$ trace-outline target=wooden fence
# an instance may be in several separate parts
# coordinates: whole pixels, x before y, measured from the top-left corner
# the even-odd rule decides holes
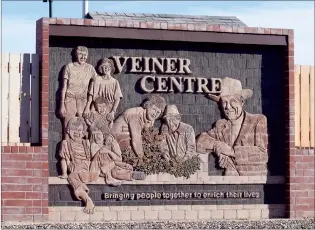
[[[22,54],[2,53],[1,72],[1,128],[1,143],[7,145],[15,145],[21,143],[39,143],[39,89],[39,58],[37,54]],[[296,65],[295,70],[295,142],[297,147],[314,147],[315,143],[315,125],[314,121],[315,117],[314,113],[315,109],[314,106],[315,102],[314,97],[315,92],[314,73],[314,66]]]
[[[315,140],[314,133],[315,135],[315,125],[314,121],[315,117],[314,112],[315,108],[314,107],[315,102],[314,97],[315,92],[314,73],[314,66],[302,65],[295,65],[295,142],[297,147],[314,148]]]
[[[26,143],[23,145],[28,145],[28,143],[39,143],[39,111],[40,107],[39,102],[39,58],[37,54],[24,54],[2,53],[1,68],[1,141],[2,145],[18,145],[21,143]]]

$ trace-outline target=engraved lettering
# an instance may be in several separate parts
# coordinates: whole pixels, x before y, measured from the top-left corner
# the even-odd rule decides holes
[[[137,73],[142,72],[142,67],[140,66],[140,62],[142,58],[140,57],[131,57],[132,62],[130,63],[132,63],[132,67],[130,71],[131,72],[135,72]]]
[[[165,73],[175,73],[177,72],[176,68],[175,64],[176,66],[176,60],[178,59],[174,58],[166,58],[166,69]]]
[[[121,73],[123,68],[126,64],[127,61],[129,57],[123,57],[117,56],[113,56],[113,58],[115,62],[118,72],[119,73]],[[123,58],[123,61],[121,65],[120,58]]]
[[[190,63],[191,63],[189,59],[184,59],[180,58],[178,59],[179,61],[179,69],[178,73],[184,73],[188,74],[192,73],[192,72],[189,67]]]
[[[147,88],[146,83],[147,80],[150,79],[153,81],[155,81],[155,76],[152,76],[148,75],[144,77],[143,77],[140,82],[140,88],[144,91],[150,93],[154,91],[154,88],[150,89]]]

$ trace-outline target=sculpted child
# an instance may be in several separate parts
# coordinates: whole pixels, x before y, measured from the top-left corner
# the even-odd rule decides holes
[[[121,180],[130,181],[134,179],[141,180],[145,179],[145,174],[142,172],[133,172],[133,167],[126,163],[122,162],[122,158],[120,149],[116,141],[113,136],[109,134],[109,130],[104,127],[100,129],[96,127],[92,127],[92,135],[91,154],[93,158],[91,164],[90,168],[91,172],[97,172],[100,176],[105,178],[106,184],[114,186],[118,186],[121,185]]]
[[[61,158],[61,166],[62,174],[59,178],[68,178],[69,184],[73,187],[75,196],[79,200],[83,200],[86,205],[84,212],[87,213],[93,213],[94,205],[91,199],[88,195],[89,190],[85,183],[90,182],[96,180],[98,176],[96,173],[90,172],[91,155],[90,148],[90,144],[88,140],[83,139],[86,133],[86,125],[83,118],[75,117],[68,122],[67,129],[67,133],[68,135],[66,139],[62,141],[60,152],[59,154]],[[66,174],[69,170],[69,175]]]
[[[111,77],[115,70],[114,64],[112,60],[105,58],[101,62],[98,68],[98,71],[101,75],[96,76],[91,82],[88,93],[88,100],[83,114],[87,115],[90,111],[91,103],[95,104],[97,98],[101,98],[106,105],[105,111],[102,115],[110,121],[113,121],[118,106],[120,101],[123,96],[120,87],[119,82],[115,78]]]
[[[93,66],[87,63],[86,62],[88,55],[88,49],[83,46],[78,46],[75,52],[76,58],[75,62],[67,64],[65,68],[63,73],[62,80],[63,84],[61,92],[61,98],[60,113],[63,118],[65,118],[65,126],[70,119],[75,116],[81,117],[87,102],[87,98],[88,88],[90,80],[97,76],[96,72]]]

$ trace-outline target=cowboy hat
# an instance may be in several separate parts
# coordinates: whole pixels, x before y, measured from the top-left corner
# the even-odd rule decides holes
[[[222,96],[239,95],[243,97],[245,99],[252,97],[253,93],[253,91],[249,89],[242,89],[242,85],[240,81],[238,80],[226,77],[222,79],[221,84],[221,91],[219,96],[218,96],[211,94],[207,94],[208,98],[214,101],[218,102]]]
[[[163,118],[165,118],[169,116],[170,116],[183,115],[181,114],[180,114],[178,110],[176,105],[167,105],[165,110]]]

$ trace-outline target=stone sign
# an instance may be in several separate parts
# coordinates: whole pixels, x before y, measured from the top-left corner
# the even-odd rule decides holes
[[[66,65],[63,71],[59,114],[64,126],[63,137],[59,152],[61,173],[60,178],[67,179],[74,191],[75,197],[85,203],[84,213],[94,213],[94,204],[88,194],[90,189],[85,185],[102,177],[107,185],[120,186],[124,181],[143,180],[150,174],[168,173],[177,177],[189,178],[193,174],[200,169],[200,154],[213,154],[217,159],[218,164],[224,171],[224,175],[233,176],[246,176],[267,175],[268,149],[268,142],[267,119],[263,114],[250,114],[243,109],[244,102],[251,97],[254,92],[250,89],[243,89],[240,81],[232,78],[215,78],[193,77],[190,67],[191,63],[189,59],[178,58],[122,57],[116,56],[99,60],[96,68],[86,62],[88,57],[88,49],[84,46],[78,46],[75,50],[74,61]],[[223,118],[218,120],[211,129],[196,136],[193,126],[182,121],[180,111],[175,104],[168,104],[162,95],[167,92],[202,94],[211,100],[217,102]],[[140,79],[140,88],[149,94],[139,107],[126,108],[121,114],[115,114],[120,103],[124,99],[120,84],[115,78],[115,70],[121,73],[124,68],[131,73],[179,74],[190,75],[182,77],[147,75]],[[242,192],[237,197],[253,197],[257,196],[247,192]],[[153,89],[147,86],[147,81],[153,81]],[[191,193],[193,198],[201,198],[198,193]],[[157,128],[155,123],[159,119],[161,125]],[[162,193],[161,198],[166,197],[168,193]],[[232,193],[221,193],[227,195]]]

